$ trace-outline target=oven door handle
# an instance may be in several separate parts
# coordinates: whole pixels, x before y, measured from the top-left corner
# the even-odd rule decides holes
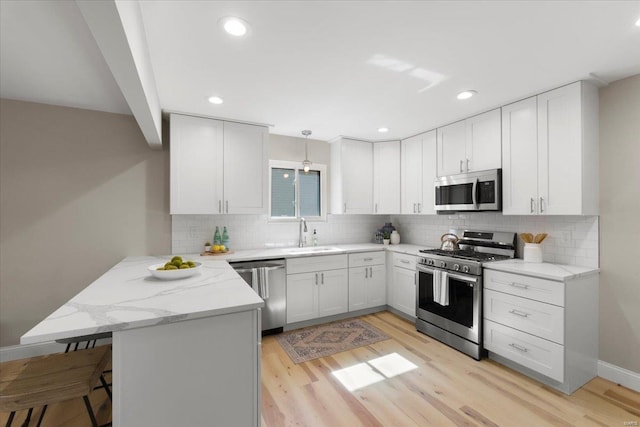
[[[424,267],[426,266],[421,265],[417,265],[416,269],[417,269],[418,272],[422,272],[434,274],[435,273],[435,269]]]
[[[477,284],[478,282],[478,278],[473,276],[466,276],[455,274],[452,273],[447,271],[448,275],[449,278],[453,278],[462,281],[470,283]]]

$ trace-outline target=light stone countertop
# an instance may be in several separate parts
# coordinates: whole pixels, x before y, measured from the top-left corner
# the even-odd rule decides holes
[[[249,310],[263,306],[264,302],[225,261],[215,260],[203,263],[201,273],[191,277],[177,280],[161,280],[151,277],[148,266],[168,261],[172,256],[158,257],[142,256],[126,258],[116,265],[61,307],[21,337],[21,344],[29,344],[99,333],[130,329]]]
[[[538,263],[526,262],[521,259],[508,260],[489,262],[482,265],[487,269],[494,270],[530,276],[557,281],[563,281],[587,275],[596,274],[600,271],[596,268],[569,265],[565,265],[548,263]]]

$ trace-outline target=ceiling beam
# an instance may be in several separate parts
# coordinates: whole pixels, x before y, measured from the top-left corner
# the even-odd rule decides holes
[[[115,0],[75,0],[96,41],[100,50],[124,96],[149,146],[158,149],[162,149],[161,109],[148,49],[141,13],[138,2]]]

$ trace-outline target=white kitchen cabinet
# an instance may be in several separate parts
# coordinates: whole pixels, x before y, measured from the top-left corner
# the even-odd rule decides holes
[[[586,82],[577,82],[506,106],[502,107],[503,159],[503,213],[511,215],[598,215],[598,93],[596,87]]]
[[[434,203],[435,199],[434,188],[434,181],[436,177],[436,130],[417,135],[402,141],[401,146],[401,214],[435,214]]]
[[[562,280],[553,280],[521,274],[492,270],[488,267],[484,271],[484,292],[483,302],[484,346],[489,352],[490,357],[565,393],[570,394],[596,376],[598,356],[598,290],[599,282],[597,274],[573,277]]]
[[[322,256],[306,257],[287,259],[287,323],[289,324],[347,312],[349,291],[348,284],[347,255],[328,255]]]
[[[393,294],[392,301],[392,307],[410,316],[415,318],[416,314],[416,285],[415,281],[416,265],[416,257],[412,255],[394,253],[394,256],[392,292]]]
[[[495,109],[437,129],[437,176],[453,175],[466,172],[478,171],[501,168],[502,163],[501,156],[501,118],[500,109]]]
[[[384,251],[379,251],[375,252],[368,252],[349,254],[349,311],[353,311],[385,305],[386,303],[386,280],[385,257]]]
[[[396,214],[400,213],[401,188],[400,183],[400,167],[401,162],[400,157],[401,150],[399,141],[373,142],[373,213],[378,214]]]
[[[221,203],[223,190],[223,145],[224,125],[222,121],[206,119],[189,116],[172,114],[170,132],[170,214],[210,214],[219,213],[219,203]]]
[[[330,209],[332,214],[373,214],[373,143],[344,138],[340,138],[331,142],[330,147],[331,152],[330,187],[331,204]]]
[[[267,182],[267,145],[268,131],[266,127],[243,124],[175,114],[171,114],[170,162],[171,166],[170,214],[257,214],[264,213],[266,209]]]

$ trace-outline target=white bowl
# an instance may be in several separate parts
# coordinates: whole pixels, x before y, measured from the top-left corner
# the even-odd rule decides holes
[[[148,267],[148,269],[153,277],[163,280],[172,280],[181,279],[193,276],[200,273],[203,264],[199,262],[195,262],[196,266],[192,268],[187,269],[167,270],[157,270],[157,268],[162,267],[166,264],[165,263],[155,264]]]

